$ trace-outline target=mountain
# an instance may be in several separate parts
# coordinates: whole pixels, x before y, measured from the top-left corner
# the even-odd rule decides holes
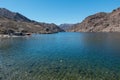
[[[89,16],[84,20],[80,23],[75,24],[73,27],[68,29],[68,31],[73,32],[120,32],[120,8],[118,8],[114,10],[110,13],[107,13],[103,12],[97,13],[93,15]]]
[[[13,30],[17,32],[17,31],[21,31],[21,30],[25,32],[41,33],[45,34],[50,33],[54,33],[63,31],[65,30],[63,30],[56,25],[52,23],[53,24],[43,23],[31,20],[24,16],[19,13],[13,12],[4,8],[0,8],[0,33],[6,33],[6,31],[11,30]]]
[[[14,20],[18,21],[22,21],[25,22],[23,21],[27,22],[31,22],[31,20],[24,16],[19,13],[12,12],[4,8],[0,8],[0,16],[1,16]]]
[[[51,24],[38,22],[33,20],[31,20],[28,18],[24,16],[19,13],[13,12],[4,8],[0,8],[0,33],[5,33],[9,30],[13,30],[17,32],[17,31],[21,31],[21,30],[25,32],[39,33],[43,33],[44,34],[60,32],[66,30],[64,31],[75,32],[120,32],[120,8],[118,8],[109,13],[103,12],[97,13],[93,15],[91,15],[84,19],[81,23],[71,24],[62,24],[58,26],[53,23]]]
[[[60,24],[59,27],[64,30],[67,31],[72,27],[75,25],[73,24],[68,24],[64,23],[66,24]]]

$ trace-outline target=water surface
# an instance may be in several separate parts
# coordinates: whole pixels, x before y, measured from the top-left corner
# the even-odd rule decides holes
[[[30,37],[23,37],[4,39],[0,39],[0,80],[120,80],[120,33],[59,33],[57,34],[39,34],[41,35],[35,34]]]

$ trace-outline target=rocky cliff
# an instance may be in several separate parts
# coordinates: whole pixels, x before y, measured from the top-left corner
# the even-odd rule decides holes
[[[52,24],[38,22],[31,20],[24,16],[19,13],[12,12],[4,8],[0,8],[0,33],[5,33],[9,30],[20,31],[28,32],[39,33],[44,33],[42,34],[46,33],[44,34],[50,33],[54,33],[64,31],[61,29],[56,25],[52,23]]]
[[[80,23],[76,24],[72,27],[71,27],[66,31],[75,32],[120,32],[120,8],[118,8],[114,10],[110,13],[101,12],[87,17],[88,18],[84,18],[86,19],[84,20]]]

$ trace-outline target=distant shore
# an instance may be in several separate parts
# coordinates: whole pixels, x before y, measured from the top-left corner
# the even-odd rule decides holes
[[[0,38],[8,38],[13,37],[15,36],[11,36],[6,34],[0,34]]]
[[[24,37],[28,35],[22,36],[10,35],[4,34],[0,34],[0,38],[6,38],[17,37]]]

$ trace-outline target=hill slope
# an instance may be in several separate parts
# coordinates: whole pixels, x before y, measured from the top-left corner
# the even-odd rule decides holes
[[[12,12],[4,8],[0,8],[0,33],[7,33],[5,32],[9,30],[20,31],[21,30],[26,32],[41,33],[46,33],[44,34],[49,33],[54,33],[62,31],[64,31],[58,27],[58,26],[54,24],[42,23],[31,20],[24,16],[19,13]]]
[[[71,28],[68,29],[68,31],[75,32],[120,32],[120,8],[114,10],[110,13],[101,12],[90,16],[89,16],[84,20],[80,23],[76,24]]]

